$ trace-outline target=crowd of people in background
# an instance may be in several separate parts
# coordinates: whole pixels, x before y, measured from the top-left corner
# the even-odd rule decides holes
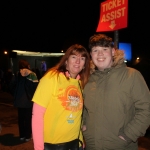
[[[42,61],[40,68],[31,69],[29,63],[25,60],[20,60],[18,63],[18,72],[14,75],[11,69],[4,71],[0,68],[0,89],[6,92],[10,92],[14,98],[14,105],[18,110],[18,123],[20,140],[29,141],[33,135],[34,149],[37,150],[82,150],[86,147],[86,150],[118,149],[137,150],[138,146],[138,138],[145,135],[146,131],[150,125],[150,92],[145,80],[141,73],[137,70],[126,65],[124,61],[124,52],[115,48],[111,37],[109,37],[103,34],[96,34],[90,37],[89,42],[90,56],[85,47],[79,44],[71,45],[67,50],[65,54],[58,63],[58,64],[49,70],[47,70],[47,66],[45,61]]]

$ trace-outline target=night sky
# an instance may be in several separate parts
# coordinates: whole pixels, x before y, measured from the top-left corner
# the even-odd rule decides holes
[[[82,2],[84,0],[76,1],[59,1],[55,1],[41,2],[36,2],[38,1],[27,3],[26,1],[22,1],[16,2],[12,1],[8,3],[1,2],[1,7],[0,20],[1,24],[0,31],[0,50],[8,49],[10,50],[14,49],[34,51],[49,52],[60,52],[63,48],[64,50],[72,44],[78,43],[83,45],[88,49],[88,41],[89,37],[96,33],[96,28],[97,28],[100,16],[100,3],[105,1],[99,0],[89,0]],[[128,27],[124,29],[119,30],[119,42],[128,42],[132,44],[133,55],[143,55],[150,56],[149,39],[149,25],[148,21],[149,17],[149,11],[147,7],[148,2],[144,2],[135,0],[129,0],[128,23]],[[113,38],[115,32],[103,32]]]

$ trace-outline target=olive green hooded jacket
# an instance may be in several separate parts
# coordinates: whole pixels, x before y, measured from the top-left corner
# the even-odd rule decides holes
[[[138,150],[137,139],[145,134],[146,130],[150,124],[150,93],[148,88],[143,77],[140,72],[132,68],[127,67],[124,61],[123,54],[119,49],[114,58],[114,63],[112,67],[101,71],[95,70],[91,75],[88,82],[85,87],[83,92],[84,98],[84,104],[85,106],[83,114],[83,125],[86,125],[86,129],[83,133],[85,140],[86,150]],[[119,138],[120,135],[124,137],[125,141]]]

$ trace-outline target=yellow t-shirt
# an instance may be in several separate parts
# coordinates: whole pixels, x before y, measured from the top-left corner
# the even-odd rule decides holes
[[[83,105],[83,101],[81,91],[79,84],[79,81],[76,79],[70,78],[68,81],[64,75],[64,74],[60,73],[58,77],[55,73],[55,75],[52,75],[50,71],[41,79],[32,100],[33,101],[41,106],[45,107],[46,111],[44,117],[44,142],[51,143],[61,143],[71,141],[78,138],[80,125],[81,123],[81,117]],[[83,142],[83,138],[81,133],[80,132],[80,138]]]

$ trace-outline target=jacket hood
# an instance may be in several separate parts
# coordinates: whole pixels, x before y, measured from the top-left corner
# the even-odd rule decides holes
[[[116,67],[121,65],[124,61],[125,60],[124,57],[124,51],[122,50],[117,49],[115,52],[115,54],[113,60],[114,58],[113,62],[112,67]],[[95,73],[95,70],[96,66],[94,65],[92,61],[91,60],[90,66],[91,70],[90,71],[91,75],[94,71]]]

